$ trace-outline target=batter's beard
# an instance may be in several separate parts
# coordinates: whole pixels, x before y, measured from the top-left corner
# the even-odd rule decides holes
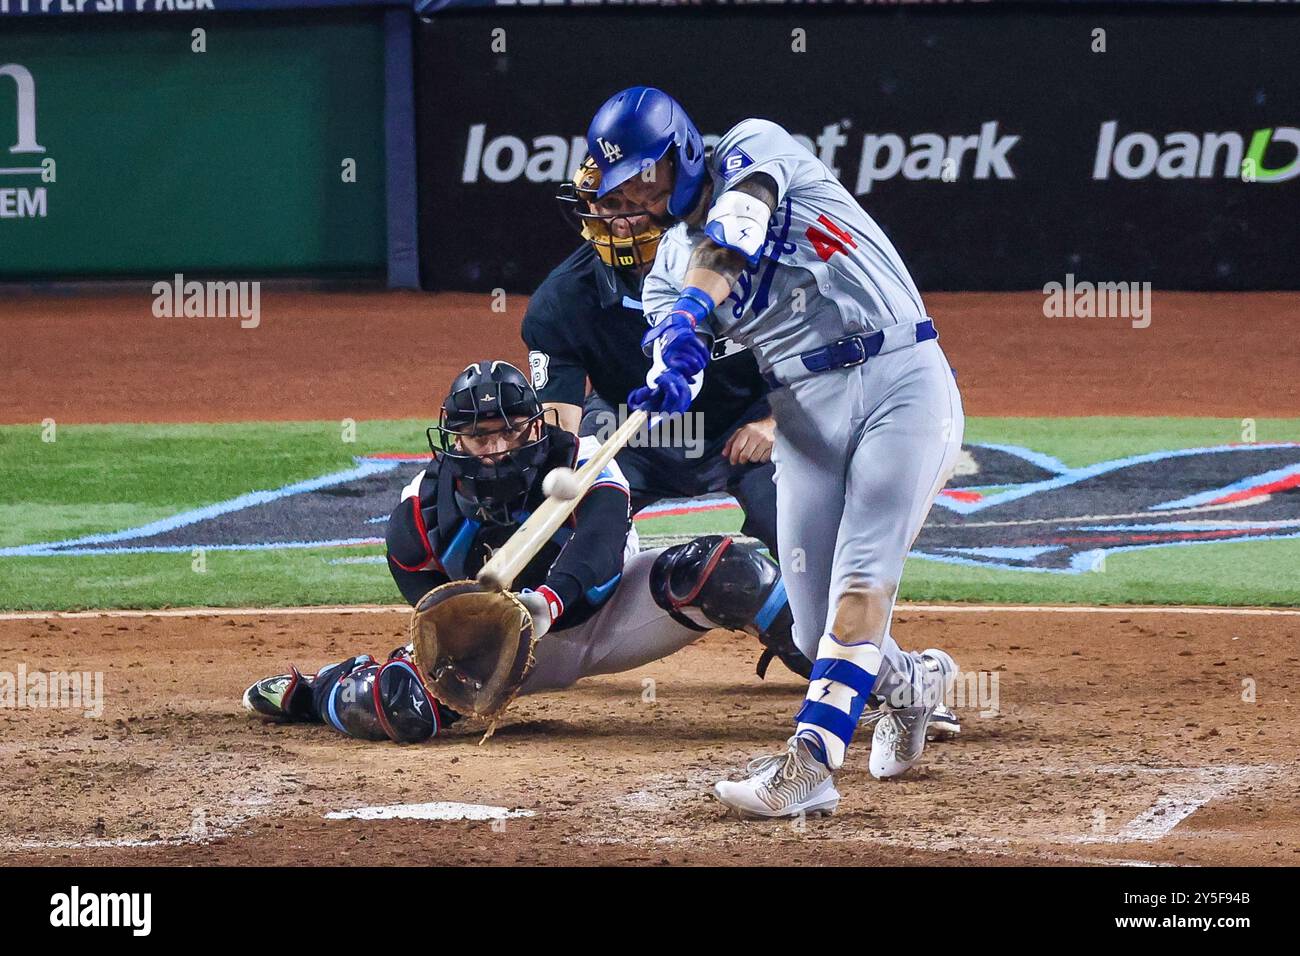
[[[665,213],[664,215],[648,214],[651,221],[661,229],[665,230],[676,224],[680,220],[670,214]]]
[[[689,226],[698,227],[702,225],[710,205],[713,192],[713,183],[707,180],[700,187],[699,194],[693,206],[686,214],[681,217],[681,221],[685,221]]]

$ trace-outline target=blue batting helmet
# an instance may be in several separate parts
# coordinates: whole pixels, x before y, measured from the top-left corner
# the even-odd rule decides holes
[[[668,205],[669,214],[679,217],[685,215],[696,201],[705,174],[703,141],[696,127],[679,103],[662,91],[651,87],[637,86],[618,92],[603,104],[592,119],[587,135],[588,150],[601,172],[598,198],[603,197],[642,171],[644,164],[654,164],[674,148],[676,178]]]

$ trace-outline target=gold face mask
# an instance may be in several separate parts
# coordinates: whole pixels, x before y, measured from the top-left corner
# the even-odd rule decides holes
[[[591,243],[604,263],[615,268],[638,268],[653,262],[664,230],[645,214],[633,213],[606,214],[595,211],[596,195],[600,181],[600,171],[595,162],[588,156],[575,173],[571,182],[565,184],[557,197],[568,219],[576,225],[584,239]],[[620,236],[614,234],[614,223],[620,219],[626,220],[630,235]],[[634,232],[632,217],[645,216],[639,232]]]

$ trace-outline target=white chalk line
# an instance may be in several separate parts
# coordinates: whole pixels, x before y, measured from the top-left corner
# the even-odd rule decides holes
[[[453,821],[467,820],[472,821],[499,820],[535,816],[534,811],[486,805],[439,801],[420,804],[403,804],[365,807],[349,810],[333,811],[325,814],[325,819],[336,820],[350,819],[367,820],[387,820],[391,819]]]
[[[409,615],[411,608],[406,605],[326,605],[322,606],[280,607],[121,609],[77,611],[0,612],[0,621],[83,620],[101,618],[186,618],[335,615],[394,614]],[[1063,605],[997,605],[898,603],[895,613],[962,613],[985,614],[1014,613],[1050,614],[1160,614],[1281,617],[1300,616],[1300,608],[1286,607],[1281,608],[1138,605],[1129,606]]]
[[[239,827],[251,820],[254,816],[239,816],[220,826],[207,826],[178,835],[154,838],[69,838],[40,840],[19,838],[0,840],[0,848],[11,850],[144,848],[159,847],[192,847],[206,845],[229,836]]]
[[[1140,773],[1170,775],[1192,775],[1192,780],[1165,784],[1167,793],[1157,798],[1156,802],[1113,834],[1089,834],[1063,838],[1067,842],[1082,844],[1105,844],[1150,843],[1162,839],[1203,806],[1216,799],[1228,796],[1248,784],[1262,781],[1272,776],[1277,770],[1276,766],[1264,764],[1190,768],[1155,768],[1125,765],[1098,767],[1093,772],[1108,773]]]
[[[934,604],[900,604],[896,605],[896,612],[939,613],[1008,613],[1119,614],[1170,614],[1248,616],[1300,616],[1300,608],[1271,608],[1139,605],[1130,606],[1058,605],[956,605]]]
[[[1006,837],[973,833],[958,839],[917,835],[907,838],[875,833],[833,837],[833,842],[857,842],[935,852],[983,855],[997,854],[1019,859],[1048,861],[1052,863],[1134,867],[1165,867],[1178,865],[1164,861],[1090,855],[1064,851],[1059,846],[1152,845],[1170,834],[1177,826],[1210,801],[1230,795],[1245,785],[1272,777],[1280,768],[1270,764],[1185,767],[1156,767],[1134,764],[1111,764],[1088,768],[1044,766],[1039,772],[1050,774],[1139,774],[1164,778],[1190,775],[1191,781],[1162,784],[1167,792],[1113,834],[1040,834],[1030,838],[1038,843],[1029,844]],[[578,843],[606,845],[676,845],[696,842],[698,836],[661,835],[650,839],[609,835],[579,838]],[[655,798],[652,790],[640,790],[627,795],[622,802],[630,809],[662,812],[671,808]]]
[[[205,845],[230,836],[252,817],[238,817],[223,826],[208,826],[197,832],[154,838],[58,838],[45,840],[17,838],[0,841],[0,848],[11,850],[63,850],[172,847],[193,847]],[[433,803],[372,806],[326,813],[325,819],[387,820],[392,819],[445,821],[488,821],[536,816],[531,810],[451,802],[431,802]]]
[[[1041,836],[1046,845],[1033,850],[1014,844],[1009,838],[973,834],[958,840],[939,838],[905,839],[884,835],[861,835],[849,840],[889,846],[905,846],[926,851],[984,854],[995,852],[1018,858],[1037,858],[1054,862],[1136,867],[1173,865],[1157,861],[1063,853],[1051,847],[1051,843],[1086,845],[1153,843],[1165,837],[1194,812],[1215,799],[1227,796],[1246,784],[1272,776],[1278,768],[1272,765],[1237,765],[1185,768],[1119,764],[1101,765],[1081,772],[1079,768],[1042,768],[1045,773],[1145,774],[1162,776],[1193,775],[1194,781],[1166,786],[1171,790],[1113,835]],[[486,805],[439,801],[430,803],[371,806],[325,813],[325,820],[357,819],[365,821],[399,819],[442,821],[486,821],[535,816],[535,811]],[[10,841],[10,847],[25,849],[144,848],[162,846],[200,845],[229,833],[233,826],[197,838],[193,836],[156,839],[24,840]],[[672,845],[696,841],[696,836],[660,835],[649,841],[635,838],[600,836],[578,838],[580,844],[626,845],[639,844]],[[634,798],[652,796],[647,790],[627,795],[633,805],[642,802]],[[634,807],[643,810],[666,809],[657,805]]]

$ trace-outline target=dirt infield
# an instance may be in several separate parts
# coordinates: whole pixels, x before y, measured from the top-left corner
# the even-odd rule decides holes
[[[147,286],[138,291],[64,296],[0,295],[0,324],[6,339],[6,368],[0,379],[0,423],[145,421],[149,422],[398,418],[428,415],[437,393],[471,360],[488,357],[525,358],[518,332],[527,297],[507,296],[499,313],[488,296],[386,292],[342,294],[264,291],[259,326],[243,330],[238,319],[155,318]],[[958,373],[968,414],[993,416],[1172,415],[1243,417],[1290,416],[1300,407],[1300,339],[1286,331],[1300,326],[1300,295],[1290,293],[1206,294],[1155,292],[1149,328],[1137,329],[1125,318],[1044,318],[1040,292],[937,294],[926,296],[946,353]]]
[[[0,808],[0,848],[12,863],[165,864],[326,862],[383,864],[630,863],[1118,863],[1271,865],[1300,863],[1300,817],[1294,797],[1300,778],[1300,665],[1294,616],[1157,613],[973,613],[902,611],[896,632],[906,647],[942,643],[968,671],[986,671],[986,691],[965,702],[962,738],[928,746],[923,766],[897,782],[876,782],[867,774],[865,740],[838,777],[845,799],[834,818],[796,823],[743,823],[726,818],[708,795],[712,781],[784,739],[800,690],[784,673],[765,683],[753,677],[754,643],[740,635],[716,632],[672,658],[631,673],[586,681],[568,692],[521,700],[492,740],[480,748],[476,729],[460,726],[421,746],[353,742],[321,726],[277,726],[252,719],[237,706],[244,685],[293,661],[310,667],[357,652],[384,653],[401,640],[401,614],[267,614],[0,621],[0,661],[23,661],[29,672],[103,671],[104,707],[99,719],[61,709],[0,710],[0,751],[9,770]],[[532,813],[499,821],[326,820],[329,811],[446,801]],[[1243,701],[1243,681],[1254,681],[1255,702]]]
[[[832,819],[760,824],[727,820],[708,795],[713,781],[785,739],[801,689],[777,667],[766,684],[753,677],[753,641],[717,631],[668,660],[517,704],[492,741],[480,747],[478,729],[461,726],[422,746],[365,745],[318,726],[274,726],[249,718],[237,704],[244,686],[293,662],[309,668],[356,653],[384,654],[403,639],[404,616],[397,613],[277,613],[0,619],[0,688],[23,689],[52,671],[103,674],[103,714],[48,707],[0,709],[0,753],[9,772],[0,805],[0,850],[9,862],[33,864],[403,864],[612,863],[765,864],[1032,863],[1300,865],[1300,742],[1299,616],[1281,614],[970,612],[957,609],[901,612],[895,633],[905,647],[945,646],[974,678],[956,702],[966,724],[960,740],[929,746],[923,766],[897,782],[871,780],[863,739],[837,780],[846,799]],[[510,296],[500,314],[481,296],[398,293],[308,294],[266,290],[258,328],[240,329],[238,319],[158,319],[146,288],[107,295],[0,296],[8,362],[0,379],[0,422],[161,422],[403,417],[430,415],[439,389],[472,358],[523,357],[517,331],[526,299]],[[1174,415],[1239,417],[1293,415],[1300,404],[1300,341],[1274,331],[1298,325],[1300,296],[1156,293],[1150,329],[1119,319],[1044,319],[1040,293],[936,295],[927,298],[972,416]],[[499,821],[326,819],[326,813],[436,801],[447,814],[515,814]]]

